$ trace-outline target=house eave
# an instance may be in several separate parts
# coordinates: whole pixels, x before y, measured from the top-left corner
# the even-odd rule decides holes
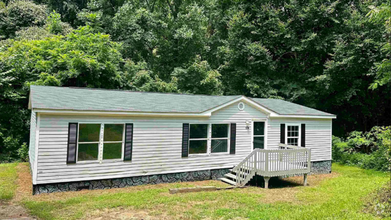
[[[337,118],[336,115],[272,115],[269,117],[274,118],[305,118],[322,119],[335,119]]]
[[[153,117],[209,117],[212,115],[209,113],[173,113],[151,112],[142,112],[110,111],[104,111],[74,110],[64,110],[42,109],[34,109],[35,112],[44,113],[42,114],[59,115],[94,115],[115,116],[135,116],[140,117],[144,116]]]

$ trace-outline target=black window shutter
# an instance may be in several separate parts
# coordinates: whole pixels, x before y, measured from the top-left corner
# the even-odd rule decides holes
[[[306,131],[305,124],[301,124],[301,146],[304,147],[305,147],[305,140],[306,136],[305,135]]]
[[[182,142],[182,157],[188,157],[189,151],[188,147],[189,143],[189,124],[187,123],[183,123],[183,127]]]
[[[124,155],[124,161],[131,161],[132,159],[132,155],[133,137],[133,123],[127,123],[126,125],[125,134],[125,138]]]
[[[236,123],[231,123],[230,136],[230,154],[235,154],[236,152]]]
[[[280,143],[285,144],[285,124],[280,124]]]
[[[77,145],[77,139],[78,127],[78,123],[69,123],[68,132],[68,138],[67,157],[67,164],[69,164],[76,163]]]

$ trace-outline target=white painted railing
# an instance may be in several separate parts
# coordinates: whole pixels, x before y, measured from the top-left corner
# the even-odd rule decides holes
[[[294,146],[294,148],[289,145],[288,149],[269,150],[261,149],[255,149],[241,162],[236,166],[232,169],[236,174],[236,186],[243,186],[256,174],[266,177],[280,176],[296,174],[305,174],[310,172],[311,160],[311,153],[310,149],[306,148],[298,147]]]

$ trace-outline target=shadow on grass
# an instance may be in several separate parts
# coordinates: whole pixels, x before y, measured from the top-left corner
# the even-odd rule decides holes
[[[276,177],[272,177],[269,181],[269,188],[279,188],[294,187],[301,186],[303,185],[296,182],[290,181],[289,180]],[[252,186],[265,188],[264,187],[264,178],[261,176],[257,175],[253,177],[248,184],[248,186]]]

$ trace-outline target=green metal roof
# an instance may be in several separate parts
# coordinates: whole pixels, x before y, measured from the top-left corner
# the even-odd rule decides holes
[[[36,86],[32,85],[30,88],[30,108],[35,109],[62,110],[83,111],[109,111],[165,113],[201,113],[215,108],[240,98],[241,96],[220,96],[198,95],[175,94],[116,90],[94,89],[90,88],[70,87]],[[276,99],[265,99],[253,98],[252,100],[262,106],[278,114],[285,115],[305,115],[328,116],[334,115],[327,113],[300,105],[285,101]]]

